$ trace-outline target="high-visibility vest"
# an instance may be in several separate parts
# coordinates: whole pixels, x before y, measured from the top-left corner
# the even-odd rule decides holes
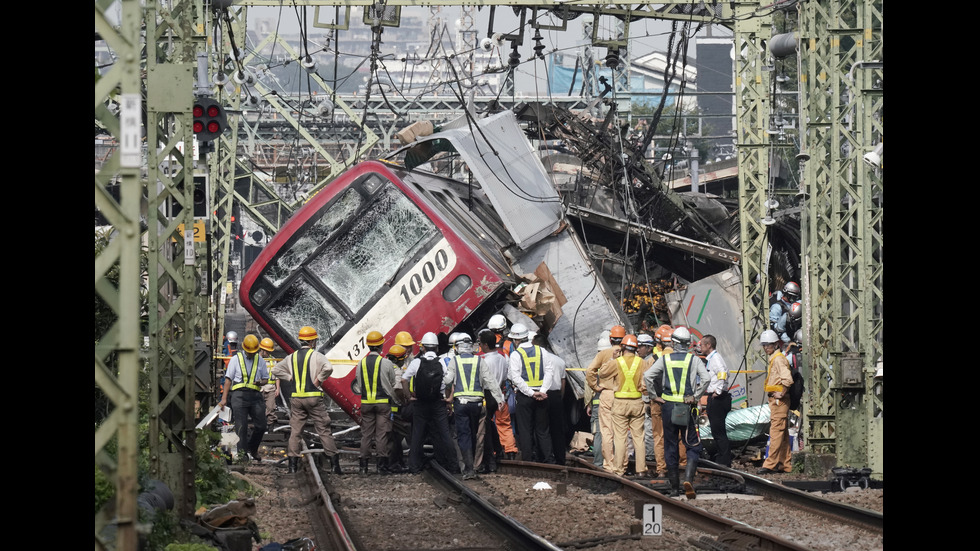
[[[372,366],[368,364],[368,359],[372,357],[371,353],[360,361],[361,377],[361,400],[362,404],[388,404],[389,398],[383,387],[379,385],[380,364],[382,359],[380,355],[372,354],[375,359]]]
[[[257,354],[252,356],[251,368],[247,369],[245,357],[241,351],[236,354],[242,375],[243,382],[233,385],[231,390],[250,389],[260,391],[261,387],[254,382],[258,371],[258,358]]]
[[[642,395],[637,388],[635,382],[635,374],[642,362],[639,356],[635,355],[631,364],[628,368],[625,360],[622,356],[617,359],[620,371],[625,379],[623,384],[620,390],[615,392],[614,394],[615,398],[630,399],[642,398]]]
[[[500,344],[502,340],[503,341],[501,345],[500,353],[509,359],[510,354],[514,351],[513,341],[507,338],[500,334],[496,334],[496,342]]]
[[[272,369],[278,362],[274,360],[271,356],[265,359],[267,366],[267,370],[269,374],[268,383],[274,383],[276,377],[271,373]]]
[[[457,369],[456,378],[456,388],[461,389],[454,392],[454,397],[469,396],[482,398],[484,395],[482,383],[478,375],[480,363],[480,358],[471,354],[459,354],[456,358]]]
[[[308,348],[305,352],[303,359],[299,359],[299,354],[305,350],[301,349],[291,354],[290,358],[295,386],[292,397],[316,397],[323,396],[323,391],[308,391],[307,388],[316,389],[313,379],[313,374],[309,372],[309,365],[310,359],[315,350]]]
[[[667,376],[667,386],[664,390],[662,397],[665,401],[676,402],[683,402],[689,380],[689,368],[694,356],[692,353],[676,352],[664,356],[665,368]]]
[[[517,347],[517,351],[520,355],[522,359],[524,368],[521,373],[522,379],[526,381],[529,387],[534,388],[540,388],[543,383],[541,378],[542,364],[542,355],[540,347],[536,345],[533,348],[533,354],[529,355],[524,347]]]

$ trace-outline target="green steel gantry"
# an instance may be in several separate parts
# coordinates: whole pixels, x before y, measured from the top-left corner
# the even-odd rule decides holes
[[[199,350],[220,345],[230,256],[232,206],[237,200],[261,226],[274,232],[298,205],[282,199],[237,157],[240,121],[241,83],[215,83],[215,79],[243,50],[248,6],[280,6],[279,0],[138,2],[134,0],[96,0],[96,33],[114,53],[114,65],[96,83],[95,120],[120,143],[96,174],[95,204],[116,230],[110,245],[96,257],[95,293],[114,308],[119,320],[96,340],[95,383],[114,405],[110,417],[96,429],[95,461],[111,473],[115,487],[116,548],[135,550],[137,511],[138,372],[147,367],[150,373],[149,438],[151,476],[167,482],[176,495],[179,515],[186,517],[194,512],[194,422],[200,389]],[[883,134],[882,0],[828,1],[799,2],[801,136],[805,200],[802,284],[807,302],[808,403],[805,413],[808,450],[835,455],[838,465],[870,466],[878,479],[882,478],[882,379],[875,370],[882,357],[882,177],[880,158]],[[645,17],[726,25],[734,30],[734,68],[740,189],[743,319],[747,347],[767,323],[766,226],[762,221],[769,213],[769,121],[771,112],[770,3],[751,1],[710,4],[695,0],[670,3],[569,4],[558,0],[499,0],[467,1],[387,0],[386,6],[513,6],[555,11],[567,19],[574,13],[616,17],[626,22]],[[204,94],[219,100],[229,112],[229,128],[208,155],[194,155],[191,125],[193,97]],[[149,255],[149,347],[141,360],[139,255],[144,243]],[[208,213],[202,220],[193,216],[195,175],[208,182]],[[294,6],[370,6],[371,0],[293,0]],[[96,514],[96,549],[106,548],[99,529],[111,520],[104,512]],[[365,153],[379,138],[362,125],[366,135],[357,154]],[[330,175],[317,182],[318,190],[346,167],[332,161]],[[118,287],[105,278],[114,266],[121,272]],[[106,191],[109,184],[120,184],[119,203]],[[194,241],[194,225],[204,225],[205,240]],[[879,156],[877,167],[861,160],[872,151]],[[106,451],[115,442],[116,458]],[[288,107],[275,106],[287,118]]]

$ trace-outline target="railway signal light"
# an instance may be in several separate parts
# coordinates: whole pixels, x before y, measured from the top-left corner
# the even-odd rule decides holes
[[[227,118],[224,108],[216,101],[210,98],[200,97],[195,99],[193,106],[193,130],[199,142],[210,142],[215,140],[228,127]]]

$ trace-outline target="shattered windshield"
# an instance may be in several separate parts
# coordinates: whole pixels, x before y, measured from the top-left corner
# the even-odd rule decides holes
[[[306,228],[304,233],[269,265],[264,275],[272,285],[278,287],[297,269],[324,243],[360,208],[364,201],[362,197],[355,189],[351,188],[324,210],[323,215]]]
[[[296,278],[290,287],[284,290],[266,310],[267,315],[282,327],[287,335],[296,335],[301,327],[309,325],[317,329],[321,343],[326,344],[330,338],[346,321],[343,316],[328,300],[303,278]]]
[[[308,267],[351,311],[358,312],[375,293],[388,283],[396,274],[402,259],[412,257],[432,238],[438,234],[438,230],[422,211],[391,183],[386,183],[367,208],[358,214],[353,224],[324,247]]]

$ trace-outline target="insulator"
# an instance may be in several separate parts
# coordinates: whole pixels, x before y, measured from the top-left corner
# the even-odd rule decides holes
[[[620,62],[618,48],[609,48],[606,58],[605,57],[606,66],[612,69],[617,68]]]
[[[520,54],[517,49],[517,45],[515,41],[512,51],[509,56],[509,66],[512,68],[516,68],[520,63]]]

